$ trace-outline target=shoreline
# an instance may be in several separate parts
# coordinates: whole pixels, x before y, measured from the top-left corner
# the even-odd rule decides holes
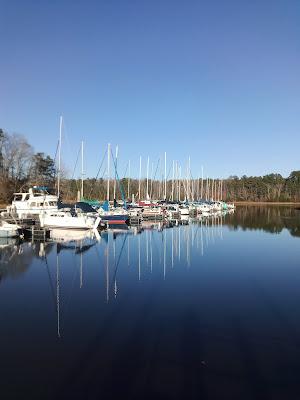
[[[280,206],[299,206],[300,204],[300,202],[275,202],[253,201],[237,201],[233,203],[237,206],[250,205],[255,206],[261,205]]]

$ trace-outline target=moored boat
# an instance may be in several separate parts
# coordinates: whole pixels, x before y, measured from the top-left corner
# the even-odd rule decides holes
[[[34,186],[26,192],[21,192],[15,193],[11,205],[7,207],[7,212],[10,214],[16,214],[19,218],[23,218],[30,215],[38,215],[42,212],[52,212],[58,210],[58,198],[56,195],[50,194],[47,187]]]
[[[98,216],[87,215],[83,213],[74,214],[69,211],[56,211],[56,212],[40,214],[39,217],[41,226],[46,227],[52,228],[71,229],[97,229],[99,225],[101,218]]]

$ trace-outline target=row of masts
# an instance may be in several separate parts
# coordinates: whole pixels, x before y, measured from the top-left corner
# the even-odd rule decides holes
[[[125,191],[127,191],[127,198],[130,199],[134,196],[139,200],[161,200],[178,201],[215,200],[219,201],[223,199],[223,179],[212,179],[208,177],[204,178],[203,167],[201,165],[201,177],[193,178],[191,170],[191,158],[188,157],[185,174],[183,169],[178,161],[172,159],[172,167],[167,171],[167,152],[164,152],[164,168],[161,167],[161,176],[157,177],[158,168],[161,163],[159,158],[155,169],[152,161],[150,173],[150,156],[147,157],[146,168],[146,179],[142,177],[142,156],[139,157],[138,191],[134,193],[131,187],[132,182],[131,171],[131,160],[128,161],[126,172],[128,168],[127,181],[127,188],[122,188],[126,197]],[[115,147],[115,156],[113,155],[110,142],[107,146],[106,189],[106,200],[110,201],[112,193],[113,199],[117,199],[117,177],[119,145]],[[60,116],[59,142],[58,145],[57,187],[57,195],[60,196],[61,176],[61,151],[63,123],[63,118]],[[84,143],[82,140],[81,145],[81,178],[80,197],[84,198]],[[113,181],[113,191],[111,194],[111,158],[113,161],[114,176]],[[172,176],[169,178],[170,173],[172,168]]]

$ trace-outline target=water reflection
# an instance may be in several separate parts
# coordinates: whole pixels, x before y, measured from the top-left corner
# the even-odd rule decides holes
[[[265,207],[246,207],[231,214],[219,213],[167,224],[148,222],[139,226],[110,229],[99,233],[54,231],[47,242],[31,242],[12,240],[0,241],[0,318],[2,333],[2,350],[0,366],[2,371],[2,394],[31,393],[31,398],[81,398],[117,397],[146,398],[145,393],[149,393],[149,398],[222,398],[223,393],[237,393],[236,398],[248,398],[252,392],[257,399],[265,384],[271,388],[269,398],[286,398],[286,386],[298,386],[299,362],[297,335],[300,331],[299,304],[300,300],[299,243],[289,233],[296,237],[299,226],[299,213],[291,208]],[[21,376],[11,372],[20,370],[20,360],[27,360]],[[202,397],[198,382],[206,388]]]
[[[67,268],[78,268],[76,260],[79,256],[79,269],[78,285],[81,290],[85,284],[84,271],[89,274],[89,269],[94,267],[102,269],[104,274],[104,280],[100,283],[103,287],[103,300],[107,303],[117,299],[125,280],[123,274],[125,266],[130,274],[130,280],[138,282],[160,277],[164,282],[175,267],[189,269],[194,261],[204,256],[209,246],[217,246],[228,232],[224,227],[247,230],[262,230],[272,233],[279,233],[284,229],[288,229],[292,236],[300,236],[300,211],[286,207],[238,207],[235,212],[221,212],[213,214],[204,214],[196,218],[185,217],[179,222],[157,222],[147,221],[138,226],[130,227],[129,226],[110,228],[100,233],[92,231],[69,231],[56,229],[51,231],[50,239],[45,242],[25,242],[15,239],[0,239],[0,281],[10,278],[20,278],[30,267],[35,259],[39,259],[45,264],[57,315],[57,336],[61,338],[61,311],[64,307],[61,300],[62,271]],[[91,254],[93,247],[96,251]]]
[[[234,229],[241,228],[245,230],[262,230],[271,233],[280,233],[283,229],[287,229],[293,237],[300,237],[300,210],[294,207],[278,206],[241,206],[236,208],[235,213],[230,215],[226,220],[226,224]]]

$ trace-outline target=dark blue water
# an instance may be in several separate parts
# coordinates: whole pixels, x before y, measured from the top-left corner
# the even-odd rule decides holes
[[[100,239],[77,237],[77,241],[66,237],[45,244],[13,241],[0,243],[0,332],[1,342],[0,365],[0,387],[1,399],[27,398],[48,399],[80,398],[91,399],[131,398],[150,399],[300,399],[300,212],[291,208],[274,207],[240,207],[231,215],[200,220],[190,220],[189,224],[175,227],[147,226],[143,229],[113,230],[101,233]]]

